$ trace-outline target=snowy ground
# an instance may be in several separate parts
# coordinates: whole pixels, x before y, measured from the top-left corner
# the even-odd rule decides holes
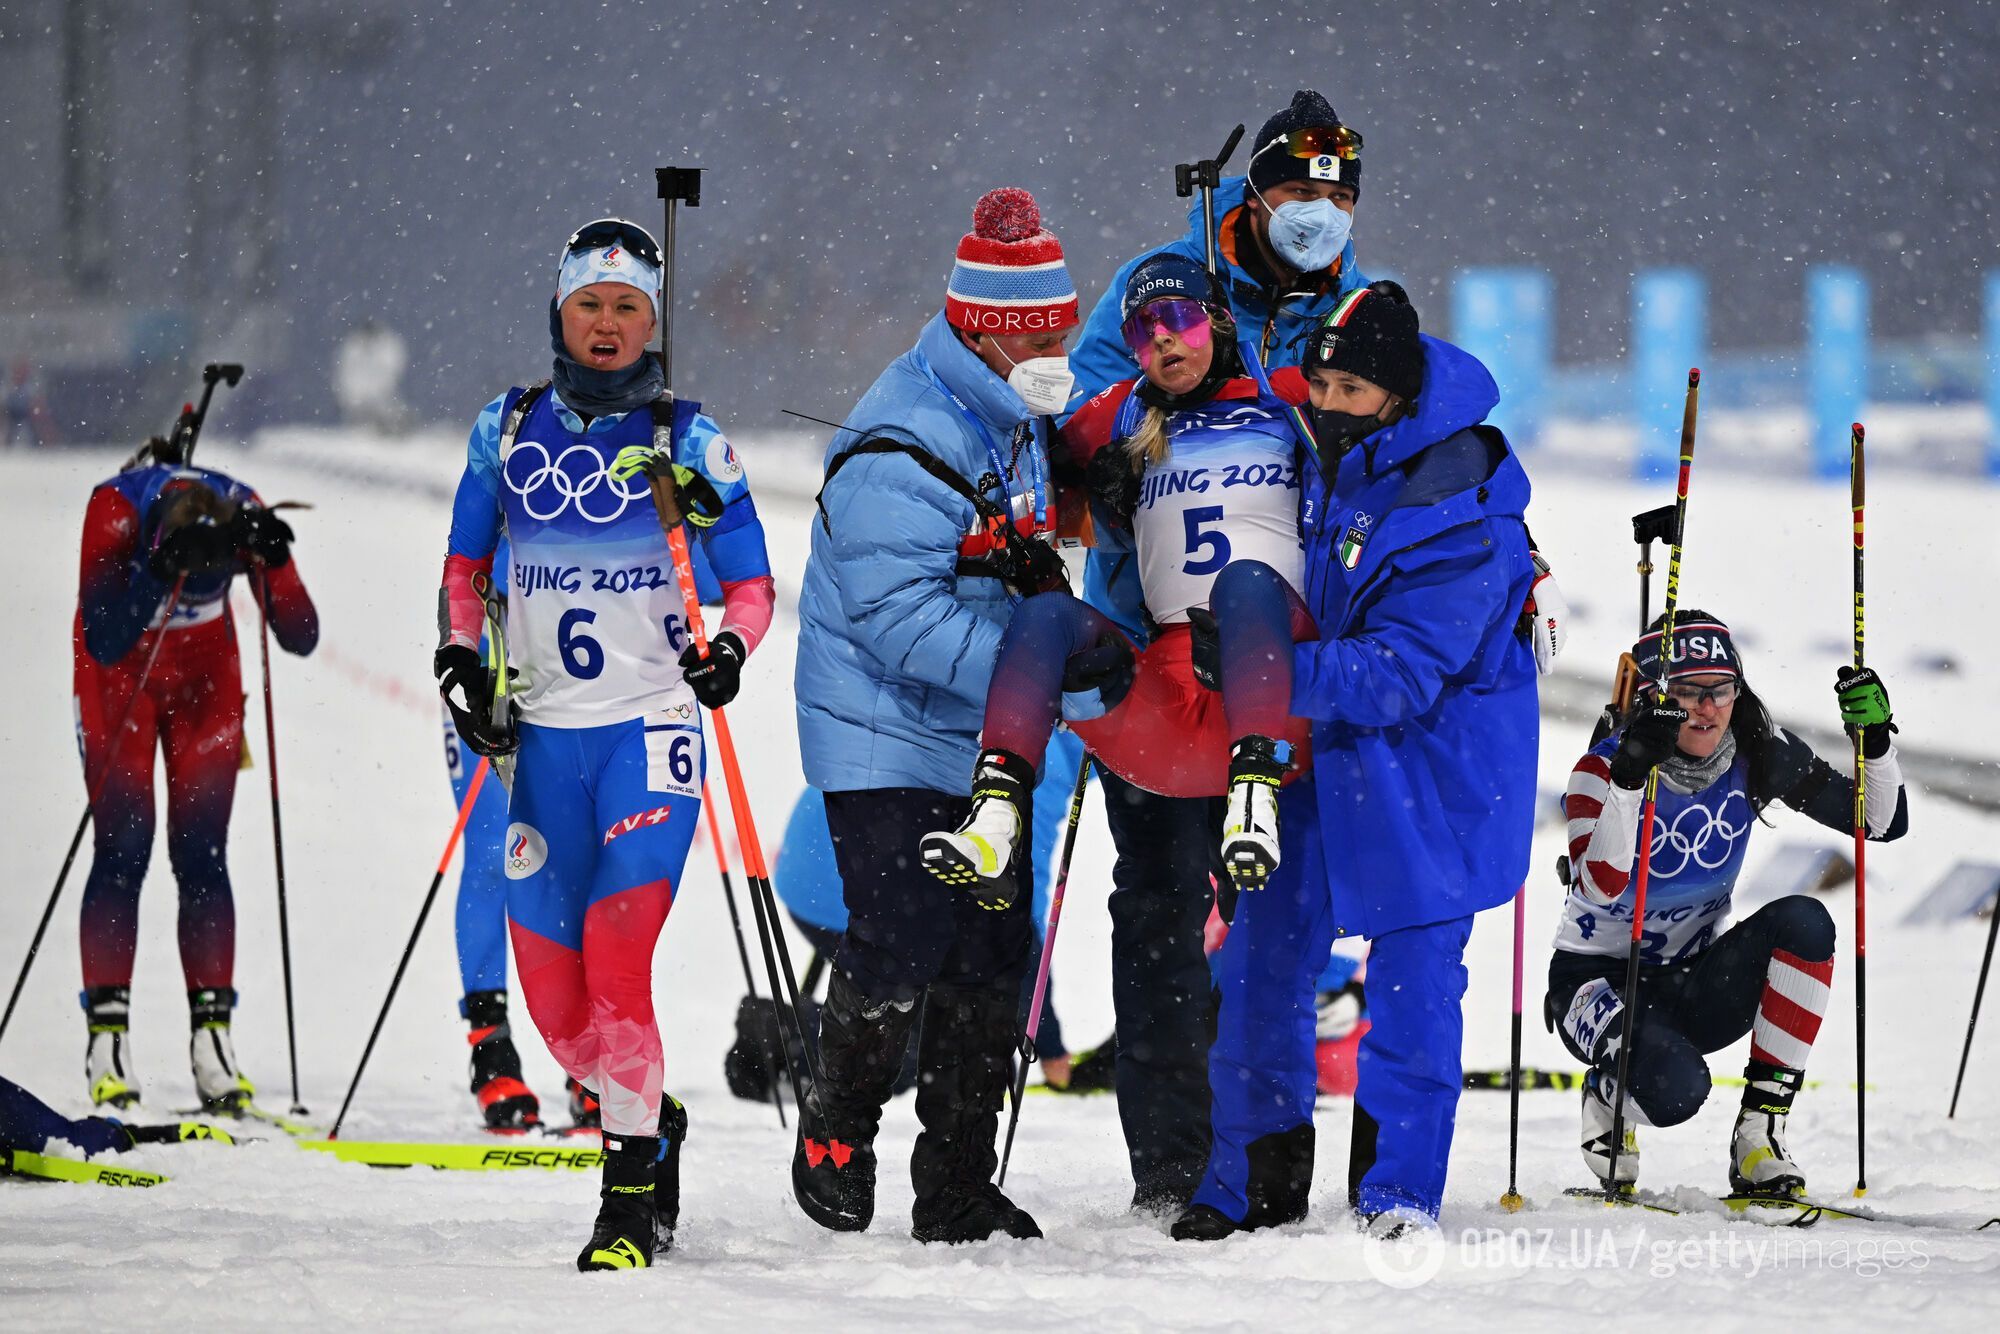
[[[1348,1106],[1323,1102],[1315,1217],[1304,1226],[1195,1249],[1122,1212],[1129,1190],[1113,1101],[1034,1098],[1025,1115],[1009,1189],[1040,1218],[1050,1240],[943,1251],[906,1239],[908,1100],[889,1111],[878,1229],[861,1238],[821,1233],[789,1201],[789,1141],[768,1109],[731,1100],[719,1074],[741,983],[714,874],[699,846],[655,967],[674,1087],[693,1116],[681,1245],[658,1273],[585,1279],[570,1266],[593,1209],[595,1181],[582,1176],[371,1171],[304,1154],[285,1142],[148,1151],[128,1161],[174,1174],[165,1188],[124,1191],[0,1182],[0,1326],[43,1329],[135,1324],[478,1327],[603,1321],[650,1299],[694,1327],[1247,1327],[1395,1321],[1545,1328],[1563,1318],[1749,1327],[1901,1323],[1988,1329],[2000,1313],[2000,1230],[1969,1231],[2000,1211],[2000,1015],[1989,1015],[1957,1122],[1944,1118],[1985,924],[1901,929],[1897,919],[1955,861],[1985,858],[1996,821],[1918,794],[1912,839],[1871,853],[1869,1205],[1888,1214],[1948,1215],[1954,1228],[1827,1224],[1808,1234],[1562,1202],[1578,1175],[1573,1094],[1525,1094],[1520,1180],[1531,1211],[1505,1215],[1507,1098],[1471,1093],[1463,1101],[1442,1245],[1434,1256],[1380,1255],[1342,1221]],[[329,435],[253,451],[217,438],[205,461],[249,476],[269,499],[301,498],[299,558],[327,630],[319,655],[276,665],[304,1100],[323,1118],[337,1107],[451,821],[428,664],[445,505],[434,493],[336,479],[326,463],[372,466],[379,451]],[[117,465],[116,452],[0,455],[0,522],[26,563],[9,618],[11,708],[1,720],[0,966],[10,982],[83,801],[67,707],[76,532],[87,488]],[[1870,489],[1871,658],[1892,685],[1907,742],[2000,758],[1992,634],[2000,560],[1988,537],[1996,492],[1982,485],[1879,477]],[[1845,489],[1715,472],[1696,476],[1685,597],[1736,624],[1755,679],[1781,712],[1824,719],[1848,629]],[[446,902],[435,912],[351,1118],[350,1137],[465,1139],[472,1121]],[[1627,515],[1671,497],[1624,483],[1543,478],[1533,524],[1578,612],[1566,668],[1604,678],[1636,615]],[[767,842],[773,842],[800,782],[789,698],[795,581],[804,557],[811,467],[766,467],[747,445],[781,580],[781,616],[732,713]],[[239,1053],[274,1108],[285,1104],[285,1053],[261,726],[252,725],[259,768],[242,776],[231,857],[239,900]],[[4,1072],[71,1110],[83,1111],[73,881],[0,1056]],[[162,852],[148,887],[134,999],[134,1044],[150,1113],[190,1103],[170,879]],[[1802,1098],[1791,1137],[1822,1195],[1835,1198],[1853,1183],[1853,1025],[1845,959],[1811,1074],[1827,1084]],[[1102,903],[1110,848],[1093,808],[1080,846],[1058,961],[1066,1027],[1079,1044],[1109,1030]],[[1467,1064],[1506,1064],[1511,918],[1485,917],[1472,942]],[[1692,1126],[1646,1138],[1647,1184],[1721,1190],[1733,1097],[1721,1089]],[[1529,1011],[1556,914],[1557,826],[1542,829],[1529,888]],[[1585,739],[1580,727],[1553,724],[1544,735],[1544,786],[1554,789]],[[1782,812],[1753,844],[1751,872],[1785,839],[1841,842]],[[452,460],[405,450],[395,473],[448,485]],[[1526,1061],[1561,1069],[1573,1064],[1531,1016]],[[559,1099],[560,1075],[528,1039],[530,1082]],[[1852,894],[1830,901],[1847,938]],[[1958,659],[1956,674],[1922,668],[1941,653]],[[1715,1058],[1719,1075],[1740,1069],[1738,1049]]]

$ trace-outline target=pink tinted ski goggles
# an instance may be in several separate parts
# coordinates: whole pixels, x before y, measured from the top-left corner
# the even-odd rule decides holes
[[[1164,329],[1173,334],[1190,349],[1198,349],[1208,345],[1212,335],[1212,325],[1207,309],[1199,302],[1184,298],[1162,298],[1146,303],[1125,320],[1122,326],[1123,336],[1128,346],[1143,367],[1149,365],[1153,354],[1153,340],[1158,330]]]

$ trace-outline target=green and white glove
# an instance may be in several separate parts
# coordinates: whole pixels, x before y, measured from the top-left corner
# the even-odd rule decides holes
[[[1887,692],[1875,670],[1844,665],[1837,670],[1836,692],[1845,731],[1851,738],[1860,735],[1864,757],[1876,760],[1888,752],[1891,735],[1898,730],[1893,720]]]

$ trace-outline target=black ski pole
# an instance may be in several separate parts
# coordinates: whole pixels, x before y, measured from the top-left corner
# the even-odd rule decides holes
[[[703,812],[711,844],[713,848],[749,997],[754,1003],[758,995],[746,945],[726,853],[722,843],[719,823],[715,817],[712,797],[705,778],[702,789]],[[765,1074],[770,1084],[773,1102],[783,1128],[788,1125],[780,1092],[777,1087],[777,1071],[764,1051]]]
[[[275,731],[268,617],[268,569],[261,557],[256,559],[254,596],[258,606],[264,713],[273,833],[281,959],[291,1083],[291,1116],[303,1116],[309,1114],[301,1100],[299,1087],[285,864],[284,859],[278,767]]]
[[[1030,1009],[1019,1044],[1020,1062],[1012,1084],[1012,1105],[995,1185],[1003,1188],[1025,1091],[1028,1068],[1034,1059],[1071,859],[1088,781],[1090,759],[1087,751],[1080,763],[1067,814],[1063,846],[1056,877],[1053,883],[1049,913]]]
[[[453,827],[421,907],[411,934],[394,973],[386,995],[338,1113],[328,1133],[328,1140],[336,1140],[357,1089],[452,858],[466,827],[484,781],[491,767],[490,761],[482,757],[470,779]]]
[[[114,758],[158,656],[174,611],[179,601],[186,578],[184,574],[176,577],[160,613],[160,624],[134,686],[132,694],[109,737],[104,767],[88,788],[87,801],[9,997],[4,1014],[0,1014],[0,1040],[4,1037],[80,847],[83,836],[92,821],[96,804],[112,771]]]
[[[1857,1136],[1857,1179],[1853,1194],[1858,1197],[1866,1195],[1866,963],[1867,941],[1866,891],[1866,803],[1867,781],[1862,728],[1854,728],[1855,790],[1853,812],[1856,936],[1855,961]],[[1865,616],[1864,611],[1864,426],[1858,422],[1851,424],[1850,488],[1853,531],[1852,590],[1854,666],[1858,672],[1864,665]]]
[[[1520,1097],[1522,1074],[1521,1062],[1525,919],[1525,883],[1517,891],[1514,901],[1514,947],[1509,1078],[1508,1083],[1510,1095],[1508,1163],[1508,1186],[1499,1203],[1505,1212],[1518,1212],[1526,1204],[1517,1187]]]
[[[1622,1151],[1631,1056],[1640,1016],[1641,957],[1653,827],[1657,803],[1658,767],[1649,770],[1638,833],[1637,864],[1633,881],[1632,923],[1623,998],[1626,1016],[1617,1061],[1613,1121],[1608,1170],[1604,1188],[1607,1201],[1617,1198],[1617,1165]],[[1679,598],[1680,569],[1684,544],[1686,507],[1695,444],[1700,370],[1689,370],[1681,436],[1675,512],[1669,562],[1661,648],[1661,679],[1658,686],[1660,700],[1665,701],[1665,684],[1672,657],[1672,641]]]
[[[1968,1063],[1974,1032],[1995,950],[1996,936],[2000,936],[2000,901],[1996,901],[1990,910],[1989,931],[1970,1015],[1960,1064],[1954,1084],[1948,1118],[1954,1118]]]

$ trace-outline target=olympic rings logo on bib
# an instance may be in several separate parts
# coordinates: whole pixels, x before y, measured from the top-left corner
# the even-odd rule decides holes
[[[551,461],[547,448],[536,441],[516,441],[503,466],[503,477],[529,517],[546,523],[560,518],[573,503],[579,517],[593,524],[608,524],[620,518],[631,501],[650,496],[650,485],[643,473],[621,482],[611,476],[604,456],[591,443],[572,443]]]
[[[1678,875],[1692,862],[1705,870],[1716,870],[1728,861],[1736,843],[1750,828],[1750,820],[1746,818],[1741,825],[1732,825],[1726,817],[1731,804],[1741,802],[1748,816],[1747,799],[1740,790],[1731,790],[1718,810],[1712,812],[1699,803],[1690,805],[1677,814],[1671,824],[1659,816],[1655,817],[1654,834],[1649,851],[1653,874],[1663,877]],[[1669,867],[1666,860],[1677,853],[1680,860]]]

